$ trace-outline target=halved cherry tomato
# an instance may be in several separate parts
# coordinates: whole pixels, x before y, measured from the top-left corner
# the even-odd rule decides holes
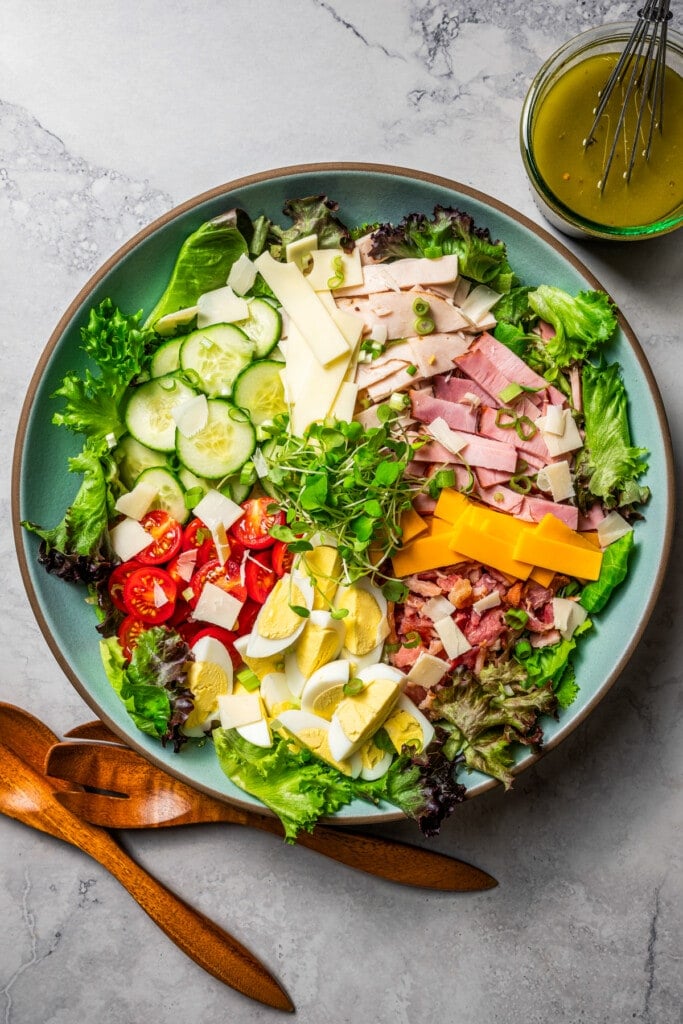
[[[129,613],[135,615],[145,623],[153,625],[162,623],[170,619],[174,612],[177,594],[176,584],[166,571],[156,566],[141,566],[126,579],[124,586],[124,602]],[[163,594],[167,600],[163,603],[159,603],[158,599]]]
[[[178,595],[173,613],[166,622],[167,626],[178,631],[178,627],[188,621],[191,616],[191,609],[189,603],[182,597]]]
[[[206,562],[217,557],[217,553],[211,532],[207,526],[199,518],[195,517],[188,523],[183,532],[182,545],[183,550],[196,548],[198,552],[196,566],[200,566]]]
[[[118,630],[118,639],[122,649],[124,657],[129,660],[140,636],[145,630],[149,628],[141,619],[134,615],[129,614],[122,622]]]
[[[247,499],[241,506],[245,514],[230,528],[229,537],[233,538],[239,543],[250,549],[263,549],[272,546],[276,541],[268,531],[275,525],[282,525],[285,521],[284,512],[280,511],[273,513],[266,511],[274,505],[273,499],[269,497]]]
[[[259,603],[249,598],[244,604],[239,614],[235,628],[235,630],[238,636],[243,636],[250,632],[262,607]]]
[[[153,542],[136,556],[138,561],[145,565],[158,565],[168,561],[179,552],[182,541],[182,525],[165,510],[152,510],[142,517],[141,525],[154,538]]]
[[[192,555],[193,549],[188,549],[171,559],[165,568],[176,584],[179,592],[182,592],[185,588],[189,586],[191,579],[199,564],[198,560],[199,556],[193,562]],[[185,564],[178,564],[182,558]]]
[[[127,612],[127,608],[124,602],[123,594],[123,590],[126,579],[139,567],[139,563],[132,561],[127,561],[116,566],[109,577],[108,586],[109,593],[113,603],[117,609],[123,612]]]
[[[205,583],[210,582],[219,587],[226,592],[231,594],[237,601],[244,601],[247,597],[247,590],[241,580],[240,564],[232,559],[228,559],[223,566],[217,558],[206,562],[197,570],[192,579],[190,585],[194,595],[190,598],[190,606],[195,607]]]
[[[228,651],[234,668],[238,668],[242,663],[241,659],[234,648],[234,641],[237,637],[237,633],[216,625],[210,625],[202,624],[202,628],[194,634],[191,641],[189,642],[191,646],[202,638],[207,636],[215,639],[222,643]]]
[[[263,604],[276,583],[278,577],[273,567],[270,556],[270,551],[265,551],[256,555],[250,555],[245,561],[245,580],[248,596],[259,604]]]
[[[294,556],[285,541],[276,541],[272,549],[272,567],[278,577],[282,577],[286,573],[290,571],[292,566]]]

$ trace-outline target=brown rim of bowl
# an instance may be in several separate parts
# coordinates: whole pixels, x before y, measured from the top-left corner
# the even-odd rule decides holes
[[[239,178],[206,191],[178,205],[140,231],[113,254],[92,276],[72,301],[54,329],[39,360],[28,387],[19,420],[12,467],[12,522],[15,545],[25,589],[42,634],[60,667],[82,698],[122,741],[166,772],[217,798],[257,814],[273,814],[267,808],[258,806],[192,780],[122,731],[115,721],[103,713],[92,696],[74,673],[48,629],[29,575],[20,522],[19,490],[24,440],[36,390],[51,355],[67,325],[92,290],[115,265],[144,239],[189,210],[224,194],[254,184],[292,175],[347,171],[381,174],[422,181],[465,195],[506,215],[552,247],[566,260],[596,289],[605,291],[604,287],[579,259],[549,232],[504,203],[480,191],[452,180],[420,170],[363,162],[322,162],[281,167]],[[632,656],[648,623],[663,583],[671,550],[675,512],[675,492],[671,436],[660,391],[640,343],[622,314],[618,313],[619,325],[632,348],[655,402],[660,430],[665,442],[667,483],[672,499],[667,510],[663,555],[657,570],[653,591],[627,648],[600,689],[576,717],[569,722],[539,751],[525,758],[512,772],[516,775],[527,769],[554,748],[587,718],[612,686]],[[348,816],[326,820],[340,826],[365,825],[404,819],[403,813],[398,811],[369,816]],[[478,796],[500,784],[492,778],[467,790],[467,798]]]

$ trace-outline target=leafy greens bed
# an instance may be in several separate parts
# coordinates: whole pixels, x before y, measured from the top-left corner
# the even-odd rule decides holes
[[[604,355],[616,328],[615,308],[602,292],[567,293],[550,284],[520,282],[505,246],[461,211],[443,207],[390,224],[346,225],[335,202],[316,195],[285,204],[286,227],[238,209],[205,223],[184,242],[163,295],[144,320],[105,300],[92,310],[81,341],[93,369],[66,375],[55,395],[62,403],[52,422],[84,437],[83,449],[67,466],[83,480],[62,521],[50,529],[23,523],[41,538],[40,560],[48,572],[85,587],[96,613],[106,675],[138,728],[180,751],[210,735],[224,773],[281,816],[288,839],[357,798],[397,806],[431,836],[464,797],[467,772],[476,769],[511,785],[516,750],[541,746],[543,715],[561,715],[579,692],[571,654],[627,573],[636,522],[649,495],[641,483],[647,452],[632,445],[621,369]]]

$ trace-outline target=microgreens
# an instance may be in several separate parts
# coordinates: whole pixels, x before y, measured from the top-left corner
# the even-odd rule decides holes
[[[285,418],[275,420],[276,432],[265,453],[269,468],[268,477],[277,498],[287,510],[285,524],[271,529],[272,535],[288,544],[292,552],[309,550],[311,538],[325,530],[335,536],[343,570],[343,579],[351,582],[365,575],[377,572],[382,562],[396,551],[401,543],[400,518],[424,483],[405,476],[405,469],[415,452],[415,446],[408,441],[396,423],[396,413],[388,406],[380,406],[377,413],[381,426],[365,429],[358,421],[311,425],[302,438],[290,435]]]

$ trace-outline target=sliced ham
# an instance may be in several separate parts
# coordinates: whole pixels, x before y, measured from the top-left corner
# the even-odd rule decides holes
[[[498,485],[486,488],[477,488],[476,493],[479,498],[484,502],[497,510],[506,512],[519,517],[520,512],[523,508],[524,496],[506,487]]]
[[[454,402],[467,401],[467,395],[473,395],[485,403],[489,403],[490,397],[486,391],[470,378],[453,376],[451,377],[440,377],[434,380],[434,392],[436,397],[442,399]]]
[[[527,453],[541,459],[545,459],[547,463],[550,459],[547,447],[539,429],[530,437],[526,439],[520,438],[515,429],[502,427],[495,424],[498,413],[496,409],[486,406],[481,409],[479,423],[479,432],[482,436],[493,439],[512,446],[523,455]]]
[[[585,515],[579,515],[578,531],[593,531],[597,529],[599,523],[603,521],[606,515],[600,504],[596,502],[591,507]]]
[[[490,334],[485,332],[478,339],[477,346],[498,368],[511,382],[543,391],[547,389],[553,404],[564,404],[564,396],[541,376],[534,371],[518,356],[511,349],[499,342]]]
[[[480,488],[492,487],[501,484],[507,483],[513,474],[506,471],[490,470],[482,467],[478,467],[475,472],[475,477]]]
[[[481,350],[476,343],[465,355],[455,358],[454,362],[463,373],[472,381],[476,383],[485,394],[487,403],[498,407],[502,405],[499,395],[509,386],[510,381]]]
[[[438,442],[429,442],[417,451],[414,457],[416,461],[427,461],[454,464],[459,463],[463,460],[471,466],[508,471],[514,473],[517,462],[517,454],[515,449],[506,444],[473,435],[458,455],[454,455]]]
[[[336,301],[339,308],[360,315],[367,326],[371,328],[376,324],[383,324],[387,329],[389,339],[403,338],[415,335],[415,322],[417,318],[413,309],[413,303],[421,292],[385,292],[368,297],[341,298]],[[460,331],[469,327],[468,321],[450,302],[437,296],[425,295],[425,300],[429,302],[431,317],[435,323],[435,332],[442,333]]]
[[[453,360],[467,351],[472,341],[472,336],[458,331],[448,333],[434,333],[422,336],[409,336],[407,342],[412,353],[412,360],[418,368],[421,377],[428,378],[453,370]]]
[[[395,289],[410,289],[421,286],[453,284],[453,292],[458,275],[458,255],[447,255],[435,259],[423,258],[403,258],[390,263],[377,263],[365,265],[363,271],[363,285],[337,289],[334,294],[339,297],[352,296],[363,296]]]
[[[573,530],[578,530],[578,507],[554,502],[541,498],[525,496],[523,507],[519,517],[531,522],[540,522],[548,514],[553,514]]]
[[[410,391],[410,397],[413,417],[422,423],[429,424],[438,418],[442,418],[452,430],[456,430],[474,434],[477,429],[477,412],[472,406],[436,398],[425,391]]]

